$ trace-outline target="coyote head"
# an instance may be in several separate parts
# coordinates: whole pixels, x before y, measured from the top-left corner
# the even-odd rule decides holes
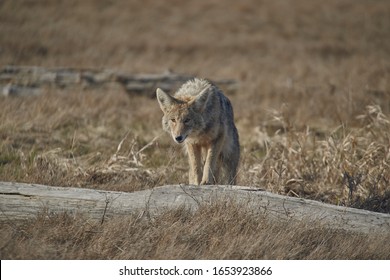
[[[203,89],[197,96],[186,96],[186,98],[180,99],[174,97],[166,93],[162,90],[158,88],[156,92],[157,97],[160,107],[164,114],[162,121],[163,129],[171,134],[175,142],[182,143],[188,137],[190,137],[202,131],[204,127],[204,122],[202,116],[202,112],[204,111],[209,95],[208,88]]]

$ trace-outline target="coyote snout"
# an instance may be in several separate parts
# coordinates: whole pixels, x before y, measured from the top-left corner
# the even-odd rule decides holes
[[[189,183],[198,185],[201,184],[235,184],[240,153],[238,133],[234,123],[234,116],[232,106],[229,100],[216,86],[205,80],[199,79],[195,79],[187,82],[172,96],[159,89],[156,92],[159,104],[164,114],[162,121],[163,129],[170,133],[175,142],[180,144],[184,142],[188,155],[190,168],[189,173]],[[222,174],[219,173],[222,168]]]
[[[188,136],[184,136],[180,135],[180,136],[175,137],[175,141],[178,143],[182,143],[186,138]]]

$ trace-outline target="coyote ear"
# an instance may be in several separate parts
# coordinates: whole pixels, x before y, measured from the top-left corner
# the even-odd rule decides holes
[[[209,89],[208,87],[204,89],[196,96],[196,97],[191,103],[195,108],[197,110],[201,112],[206,108],[207,101],[209,97]]]
[[[167,112],[168,108],[174,104],[175,102],[176,104],[176,99],[175,99],[171,96],[159,88],[157,88],[156,93],[157,99],[159,103],[161,109],[164,113]]]

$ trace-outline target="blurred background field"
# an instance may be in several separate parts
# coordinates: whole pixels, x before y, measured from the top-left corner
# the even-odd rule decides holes
[[[216,80],[228,78],[238,80],[239,86],[235,92],[226,92],[233,105],[242,148],[238,184],[259,187],[276,193],[376,211],[390,213],[390,5],[388,0],[340,0],[318,1],[303,0],[181,1],[91,1],[21,1],[3,0],[0,6],[0,65],[37,66],[49,68],[64,67],[79,69],[107,69],[127,73],[162,73],[169,71]],[[156,100],[149,97],[132,94],[114,84],[94,88],[72,87],[45,87],[41,95],[25,97],[0,97],[0,180],[126,191],[140,190],[161,185],[187,182],[187,160],[182,151],[161,128],[161,113]],[[279,258],[332,258],[337,256],[321,252],[317,255],[303,254],[292,255],[280,253]],[[246,258],[277,257],[271,254],[233,254],[224,257]],[[60,255],[48,253],[51,249],[35,257],[93,257],[97,255]],[[211,254],[180,255],[176,252],[171,257],[216,257]],[[370,257],[389,258],[389,251]],[[120,257],[112,253],[96,257],[111,258]],[[4,236],[12,236],[13,229],[3,231]],[[150,254],[139,257],[152,258],[162,256]],[[27,257],[6,253],[6,257]],[[339,258],[353,257],[349,252]],[[163,219],[178,213],[166,213]],[[38,216],[37,223],[43,223]]]

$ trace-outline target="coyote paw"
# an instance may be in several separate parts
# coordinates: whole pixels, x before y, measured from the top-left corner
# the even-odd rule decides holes
[[[209,180],[202,180],[200,184],[201,185],[214,185],[212,184],[214,183]]]

